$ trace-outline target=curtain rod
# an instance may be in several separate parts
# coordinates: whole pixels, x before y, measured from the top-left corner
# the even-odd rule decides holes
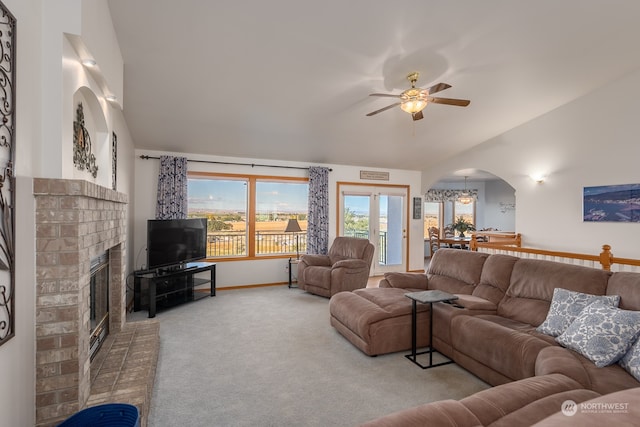
[[[262,167],[280,168],[287,169],[291,169],[308,170],[310,167],[298,167],[294,166],[274,165],[260,164],[248,163],[224,162],[219,161],[199,160],[187,159],[187,162],[216,164],[231,165],[241,166]],[[161,158],[147,155],[140,155],[139,157],[144,160],[153,159],[159,160]],[[330,168],[327,170],[332,171],[332,169]]]

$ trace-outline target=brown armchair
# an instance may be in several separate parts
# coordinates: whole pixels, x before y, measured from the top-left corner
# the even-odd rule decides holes
[[[347,237],[336,237],[327,255],[317,255],[309,254],[301,256],[298,266],[298,287],[308,292],[331,298],[336,292],[349,291],[366,287],[375,247],[366,239]]]

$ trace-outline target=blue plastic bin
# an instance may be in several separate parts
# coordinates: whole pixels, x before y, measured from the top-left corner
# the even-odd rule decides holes
[[[87,408],[75,414],[57,426],[59,427],[140,427],[140,420],[138,408],[136,406],[128,404],[115,403],[113,404],[107,404],[99,405]]]

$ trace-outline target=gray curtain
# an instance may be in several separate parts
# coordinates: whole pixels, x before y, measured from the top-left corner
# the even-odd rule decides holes
[[[156,219],[183,219],[187,217],[187,159],[183,157],[160,156],[160,169],[158,177],[156,213]]]
[[[307,253],[326,255],[328,252],[329,226],[329,208],[328,181],[329,169],[325,167],[309,167],[309,203],[308,216],[307,239]]]

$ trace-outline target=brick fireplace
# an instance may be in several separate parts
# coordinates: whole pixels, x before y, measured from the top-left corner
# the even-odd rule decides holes
[[[91,388],[90,339],[90,261],[106,252],[109,258],[109,329],[112,334],[120,331],[125,322],[126,308],[125,256],[127,195],[86,181],[55,179],[35,179],[33,187],[36,209],[36,426],[54,425],[84,407],[89,397]]]

